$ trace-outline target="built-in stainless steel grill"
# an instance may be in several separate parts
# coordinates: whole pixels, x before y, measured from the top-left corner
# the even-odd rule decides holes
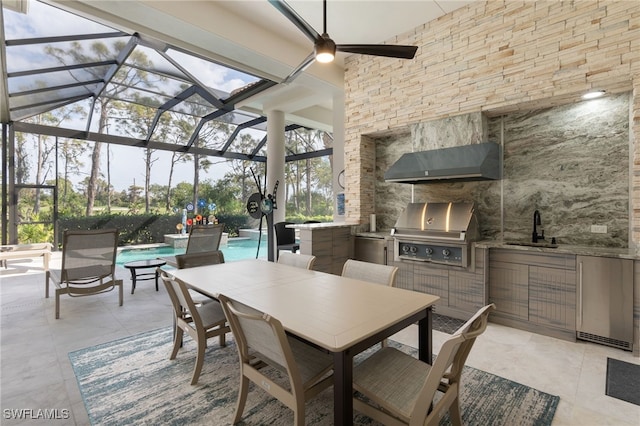
[[[465,267],[469,267],[470,255],[470,243],[477,240],[479,236],[478,226],[473,203],[410,203],[401,214],[391,232],[394,238],[395,244],[394,257],[396,261],[403,260],[430,262]]]

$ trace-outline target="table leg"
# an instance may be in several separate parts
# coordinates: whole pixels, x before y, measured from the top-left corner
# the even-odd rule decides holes
[[[131,294],[134,294],[135,289],[136,285],[136,273],[135,268],[131,268],[130,271],[131,271],[132,287]]]
[[[426,309],[426,317],[418,321],[419,329],[418,335],[419,345],[419,353],[418,355],[420,360],[429,364],[432,364],[433,343],[432,334],[432,309],[430,307]]]
[[[334,353],[334,426],[353,425],[353,403],[352,399],[353,395],[352,387],[353,369],[353,354],[348,350]]]
[[[159,272],[158,268],[156,268],[155,273],[155,285],[156,291],[159,291],[158,282],[159,276]]]

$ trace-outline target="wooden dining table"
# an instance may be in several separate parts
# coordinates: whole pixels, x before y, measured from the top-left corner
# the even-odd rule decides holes
[[[416,322],[419,326],[419,345],[418,358],[431,364],[432,344],[432,306],[439,300],[438,296],[411,291],[261,260],[243,260],[214,265],[166,271],[199,293],[215,298],[221,294],[277,318],[287,332],[314,344],[333,354],[334,360],[334,425],[351,425],[353,421],[352,380],[354,356],[386,338]]]

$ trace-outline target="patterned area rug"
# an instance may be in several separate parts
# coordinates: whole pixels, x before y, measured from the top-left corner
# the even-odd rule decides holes
[[[458,330],[461,326],[465,324],[465,321],[458,319],[446,316],[433,313],[433,317],[432,324],[433,329],[444,333],[451,334]]]
[[[229,335],[227,347],[219,347],[215,338],[211,341],[198,385],[190,386],[190,381],[195,360],[195,343],[187,337],[175,361],[168,360],[172,346],[171,328],[163,328],[70,353],[69,355],[90,420],[93,425],[151,424],[156,425],[229,425],[234,414],[239,376],[237,353],[233,339]],[[557,397],[470,367],[465,367],[461,395],[461,406],[464,425],[550,425],[559,401]],[[292,412],[278,401],[271,398],[259,388],[251,387],[241,425],[285,425],[294,423]],[[306,424],[317,426],[332,425],[332,388],[328,388],[306,405]],[[378,425],[365,416],[356,415],[354,425]],[[390,342],[403,350],[416,352],[413,348]]]

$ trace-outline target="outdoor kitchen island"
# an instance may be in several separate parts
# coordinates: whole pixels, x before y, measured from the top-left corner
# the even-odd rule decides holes
[[[571,341],[578,339],[604,344],[633,352],[634,356],[640,356],[640,258],[635,249],[556,244],[538,244],[525,242],[479,241],[475,246],[489,251],[488,275],[489,301],[498,307],[492,315],[491,321],[504,325]]]
[[[324,222],[322,223],[298,224],[287,225],[288,228],[293,228],[299,230],[300,242],[300,254],[313,255],[317,257],[313,268],[318,271],[341,275],[343,266],[347,259],[353,258],[353,241],[352,228],[357,224],[342,222]]]

